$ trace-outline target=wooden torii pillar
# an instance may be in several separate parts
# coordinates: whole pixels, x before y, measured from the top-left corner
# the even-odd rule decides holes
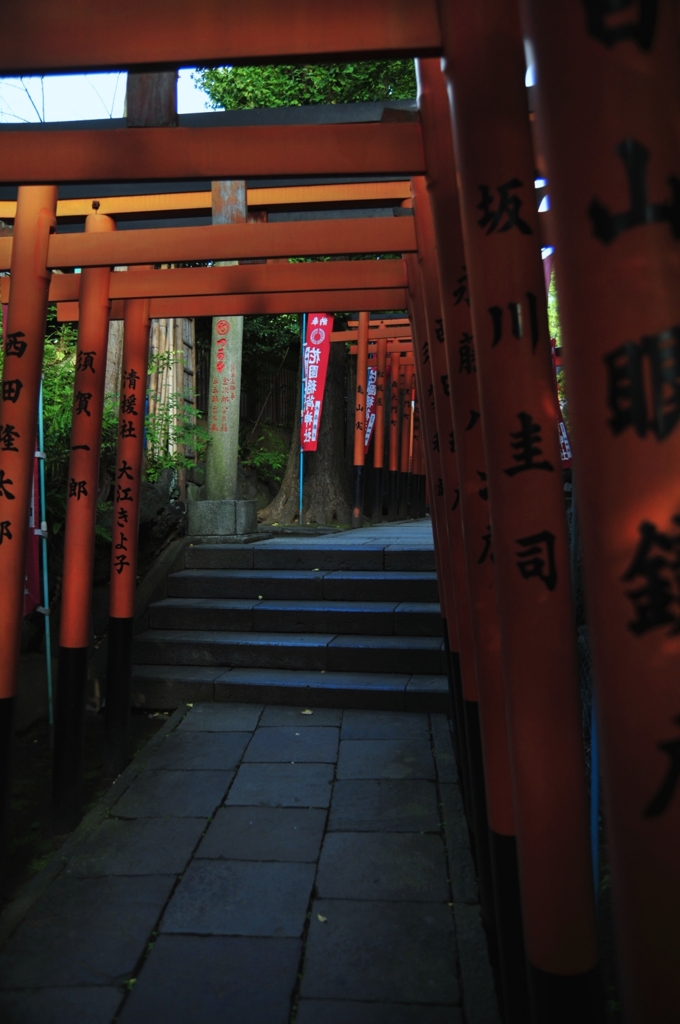
[[[583,581],[593,663],[594,701],[601,746],[602,772],[624,1015],[637,1024],[669,1024],[679,1018],[678,967],[680,960],[680,691],[680,597],[678,572],[680,492],[679,362],[680,335],[680,63],[675,2],[621,3],[526,2],[525,30],[535,45],[540,137],[547,164],[572,442],[575,491],[583,551]]]

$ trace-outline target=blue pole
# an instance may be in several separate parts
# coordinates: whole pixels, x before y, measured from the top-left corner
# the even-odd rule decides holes
[[[303,314],[302,327],[301,356],[301,400],[300,419],[301,429],[304,414],[305,400],[305,384],[304,361],[306,334],[307,314]],[[300,444],[299,461],[299,516],[298,521],[300,526],[302,525],[303,495],[304,452],[301,442]]]
[[[45,625],[46,670],[47,678],[48,710],[48,719],[51,732],[53,728],[53,692],[49,595],[48,562],[46,508],[45,475],[44,432],[43,411],[43,386],[41,381],[39,400],[38,431],[39,452],[40,514],[41,521],[39,533],[41,541],[43,595],[43,610]]]

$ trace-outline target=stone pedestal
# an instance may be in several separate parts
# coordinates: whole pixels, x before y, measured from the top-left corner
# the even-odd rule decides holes
[[[188,536],[200,538],[223,538],[240,537],[256,534],[258,530],[257,517],[257,502],[253,500],[206,500],[187,502],[188,516]]]

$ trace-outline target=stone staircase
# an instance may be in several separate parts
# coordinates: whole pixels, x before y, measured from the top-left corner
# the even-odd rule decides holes
[[[168,577],[166,598],[150,606],[149,629],[135,638],[133,689],[135,706],[169,710],[183,701],[229,701],[402,710],[447,711],[448,699],[446,660],[432,548],[421,543],[384,543],[404,536],[383,530],[368,544],[367,530],[359,532],[360,544],[347,534],[340,537],[282,538],[250,544],[202,544],[185,548],[185,568]]]

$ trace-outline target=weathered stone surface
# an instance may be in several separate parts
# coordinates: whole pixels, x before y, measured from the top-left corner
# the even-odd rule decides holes
[[[160,928],[163,933],[181,933],[284,937],[297,937],[301,935],[315,874],[315,865],[295,863],[255,863],[242,861],[198,860],[192,863],[183,877],[166,910]]]
[[[296,1024],[464,1024],[460,1009],[448,1006],[407,1005],[391,1003],[383,1003],[302,999],[298,1005]]]
[[[369,832],[439,832],[440,826],[436,787],[433,782],[421,780],[343,780],[335,781],[328,827],[330,831]]]
[[[328,807],[331,796],[331,785],[333,778],[333,766],[324,764],[243,764],[240,769],[228,797],[227,805],[282,807]]]
[[[148,762],[148,769],[199,770],[210,770],[229,771],[237,766],[251,738],[250,732],[211,732],[178,731],[168,736]]]
[[[289,727],[266,727],[262,726],[254,735],[244,755],[244,762],[320,762],[333,763],[337,760],[339,737],[339,729],[330,727],[303,728]]]
[[[468,832],[460,790],[456,784],[443,782],[440,786],[440,795],[444,820],[446,841],[450,872],[450,878],[454,901],[469,904],[476,904],[479,900],[478,881],[471,852]]]
[[[320,898],[336,899],[447,902],[449,893],[444,845],[439,835],[336,832],[325,836],[315,885]]]
[[[196,853],[197,858],[257,861],[298,862],[317,862],[326,819],[326,811],[321,809],[246,807],[231,806],[219,809]]]
[[[339,900],[315,900],[313,904],[301,986],[301,998],[345,999],[374,1002],[394,1002],[449,1005],[459,1003],[458,984],[452,966],[456,960],[456,947],[452,913],[446,904],[403,903]],[[319,915],[327,919],[321,923]]]
[[[376,711],[358,711],[349,709],[344,712],[341,735],[342,740],[376,739],[381,740],[420,739],[429,742],[429,725],[427,715],[402,712]]]
[[[0,992],[0,1020],[5,1024],[110,1024],[123,999],[123,990],[113,987],[94,986],[69,988],[61,987],[15,992]]]
[[[338,779],[378,779],[382,778],[403,779],[435,779],[435,770],[429,743],[423,740],[341,740],[337,774]]]
[[[206,825],[205,818],[149,818],[131,819],[110,818],[103,821],[84,844],[78,849],[65,871],[81,878],[107,875],[149,875],[180,874],[184,869]]]
[[[431,714],[430,717],[437,769],[439,780],[444,783],[458,783],[458,774],[449,723],[444,714]]]
[[[228,536],[236,534],[236,503],[232,500],[205,500],[187,502],[188,516],[188,535],[193,536]]]
[[[48,891],[34,907],[0,955],[0,989],[88,985],[112,985],[132,974],[175,882],[175,876],[116,877],[80,879],[62,874],[50,887]]]
[[[460,968],[465,1016],[467,1024],[500,1024],[500,1017],[493,975],[489,962],[487,944],[479,906],[470,906],[455,903],[454,914],[458,943]]]
[[[111,810],[112,815],[125,818],[158,817],[209,817],[222,801],[234,776],[234,772],[212,771],[158,771],[144,770]]]
[[[339,709],[313,707],[309,708],[302,707],[267,706],[260,721],[261,726],[272,727],[293,727],[297,729],[301,727],[319,727],[340,726],[343,712]],[[311,714],[302,714],[306,711],[311,711]]]
[[[262,706],[250,704],[210,703],[195,703],[178,728],[180,732],[192,731],[211,732],[252,732],[256,727],[262,711]]]
[[[300,956],[300,941],[296,939],[245,938],[160,935],[120,1016],[120,1024],[261,1024],[287,1024]]]

